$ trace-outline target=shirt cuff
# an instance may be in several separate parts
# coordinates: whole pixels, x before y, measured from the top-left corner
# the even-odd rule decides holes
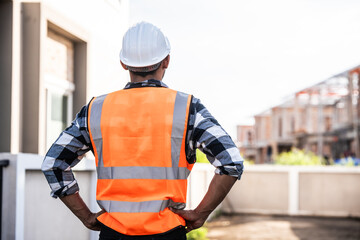
[[[79,191],[79,187],[76,180],[74,180],[74,181],[67,185],[55,191],[53,191],[51,192],[51,196],[54,198],[62,197],[74,194]]]
[[[228,175],[234,177],[235,177],[239,180],[240,180],[243,172],[243,164],[239,164],[241,165],[229,166],[221,166],[216,168],[215,170],[215,174],[224,175]]]

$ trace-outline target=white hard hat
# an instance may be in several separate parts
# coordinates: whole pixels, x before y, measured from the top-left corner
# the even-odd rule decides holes
[[[168,40],[164,35],[159,28],[149,23],[145,22],[140,22],[135,25],[128,30],[123,37],[122,48],[120,52],[120,59],[122,63],[129,67],[141,68],[151,66],[161,62],[170,52],[170,44]],[[128,68],[132,71],[134,69]]]

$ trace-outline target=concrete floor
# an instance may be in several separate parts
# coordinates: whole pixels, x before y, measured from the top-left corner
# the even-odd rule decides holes
[[[242,215],[221,216],[206,224],[209,230],[207,235],[210,240],[224,240],[245,239],[268,240],[272,239],[281,240],[355,240],[360,240],[360,219],[338,218],[303,217],[274,216],[261,215]]]

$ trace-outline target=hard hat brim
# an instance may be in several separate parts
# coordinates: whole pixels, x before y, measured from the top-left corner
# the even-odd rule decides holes
[[[158,57],[152,61],[148,61],[143,63],[135,63],[130,61],[126,58],[123,56],[123,52],[121,49],[120,56],[120,61],[127,66],[134,67],[148,67],[156,64],[160,62],[166,58],[169,54],[170,53],[170,49],[167,49],[165,52]]]
[[[134,67],[128,66],[126,67],[130,70],[128,71],[137,72],[149,72],[157,70],[160,66],[162,61],[158,63],[150,66],[142,67]]]

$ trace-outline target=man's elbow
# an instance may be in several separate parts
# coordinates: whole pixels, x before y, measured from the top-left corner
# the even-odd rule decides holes
[[[215,173],[222,175],[225,175],[233,177],[237,179],[238,180],[240,180],[243,172],[243,165],[241,161],[241,164],[237,164],[230,166],[225,166],[218,168],[217,169]]]

